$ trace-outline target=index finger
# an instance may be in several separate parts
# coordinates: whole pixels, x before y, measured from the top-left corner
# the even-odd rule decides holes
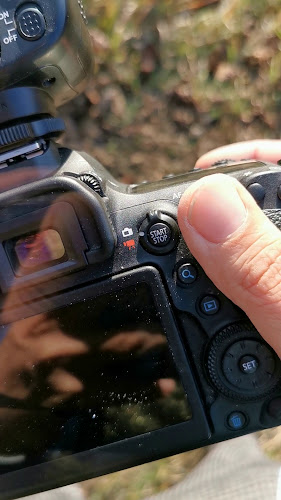
[[[276,163],[281,159],[281,140],[271,140],[260,139],[235,143],[217,148],[207,153],[200,157],[195,166],[197,168],[205,169],[209,167],[219,160],[228,159],[237,161],[251,159],[261,160]]]

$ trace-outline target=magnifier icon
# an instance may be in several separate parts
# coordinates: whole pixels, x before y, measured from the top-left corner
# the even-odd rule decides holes
[[[195,279],[195,276],[192,275],[190,270],[189,269],[186,269],[182,270],[182,277],[185,279],[190,279],[188,278]]]
[[[177,275],[179,282],[185,285],[188,285],[194,282],[197,278],[197,272],[196,267],[189,263],[184,263],[179,267],[177,271]]]

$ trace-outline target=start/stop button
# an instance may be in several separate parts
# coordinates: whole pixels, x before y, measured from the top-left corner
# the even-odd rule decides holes
[[[45,34],[46,28],[46,24],[45,19],[41,11],[37,5],[32,3],[26,3],[17,10],[16,16],[16,22],[19,34],[23,38],[30,41],[34,41],[39,39]]]
[[[155,210],[148,213],[139,230],[140,242],[147,252],[154,254],[161,255],[167,254],[174,250],[179,238],[179,229],[177,224],[173,217],[158,210]]]
[[[170,227],[166,224],[162,222],[157,222],[159,223],[154,224],[149,228],[148,233],[148,239],[152,245],[156,246],[157,247],[163,247],[167,245],[170,241],[172,236],[172,231]]]

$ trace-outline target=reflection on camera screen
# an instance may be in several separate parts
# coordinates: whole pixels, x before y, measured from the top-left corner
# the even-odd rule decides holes
[[[22,466],[97,447],[189,420],[191,416],[191,411],[174,362],[172,357],[150,286],[143,282],[133,286],[124,287],[116,292],[85,299],[80,302],[24,319],[2,327],[0,350],[0,394],[20,402],[18,408],[0,408],[0,467],[2,457],[9,459],[14,456],[25,457]]]
[[[63,257],[65,253],[65,249],[59,233],[55,230],[49,229],[37,233],[25,236],[17,240],[14,247],[19,264],[25,269],[29,269],[49,263]]]

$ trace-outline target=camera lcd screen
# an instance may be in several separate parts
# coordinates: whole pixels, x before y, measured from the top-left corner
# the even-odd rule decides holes
[[[109,293],[66,306],[48,313],[42,313],[2,327],[0,350],[0,391],[2,399],[0,410],[0,466],[15,460],[14,467],[23,466],[94,448],[189,420],[191,416],[191,411],[168,345],[160,314],[157,310],[150,286],[142,282],[123,289],[117,293]],[[11,398],[15,405],[3,406],[4,397]]]

